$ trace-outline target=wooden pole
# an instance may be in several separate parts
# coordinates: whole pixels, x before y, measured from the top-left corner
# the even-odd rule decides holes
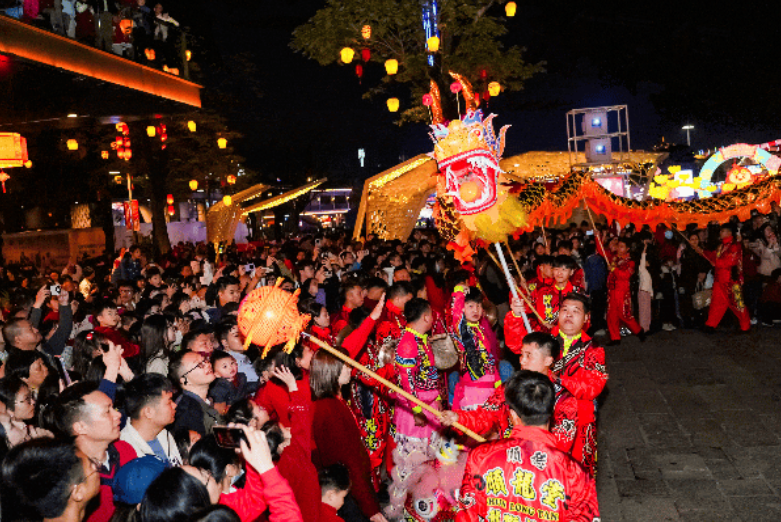
[[[418,406],[426,410],[440,419],[442,412],[425,403],[389,381],[385,379],[363,365],[352,359],[328,344],[305,332],[301,332],[311,342],[317,345],[350,366],[366,374]],[[486,442],[486,439],[459,423],[455,422],[451,425],[480,443]]]
[[[541,316],[529,299],[517,285],[512,279],[508,280],[508,284],[514,285],[517,295],[519,297],[526,303],[535,315],[542,325],[547,326],[545,327],[550,328],[550,326]],[[490,252],[490,250],[486,249],[487,252],[496,265],[498,266],[501,270],[502,266],[498,259]],[[533,331],[529,328],[528,331],[530,333]]]
[[[596,228],[594,220],[591,212],[584,197],[583,200],[583,204],[587,211],[592,227],[593,232],[595,237],[603,256],[606,255],[606,251]]]
[[[686,242],[691,246],[693,250],[699,254],[710,263],[710,264],[715,266],[712,260],[710,259],[702,253],[702,249],[698,247],[696,249],[694,246],[688,238],[676,227],[672,227],[673,229],[677,231]]]

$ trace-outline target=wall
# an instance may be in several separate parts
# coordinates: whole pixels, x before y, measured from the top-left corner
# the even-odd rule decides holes
[[[46,265],[65,266],[72,259],[80,258],[85,253],[90,257],[102,254],[105,247],[105,236],[102,228],[86,228],[82,229],[74,229],[26,232],[11,234],[3,234],[3,256],[7,262],[18,262],[23,252],[28,259],[33,260],[39,259]]]

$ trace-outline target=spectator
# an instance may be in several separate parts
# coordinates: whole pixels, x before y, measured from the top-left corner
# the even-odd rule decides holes
[[[215,379],[209,359],[190,351],[185,351],[172,359],[169,368],[169,378],[183,390],[176,401],[177,406],[174,424],[175,431],[184,429],[194,431],[202,437],[212,432],[212,428],[216,425],[222,424],[222,416],[211,405],[208,398],[209,386]]]

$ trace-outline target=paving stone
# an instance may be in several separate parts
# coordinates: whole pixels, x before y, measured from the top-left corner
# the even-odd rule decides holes
[[[654,458],[658,452],[646,447],[630,448],[626,450],[629,462],[635,476],[639,480],[661,480],[661,472]]]
[[[758,496],[756,497],[743,497],[731,498],[730,502],[734,511],[743,522],[776,522],[781,519],[781,499],[776,496]]]
[[[697,386],[693,387],[695,392],[699,394],[708,404],[711,410],[717,411],[730,410],[740,410],[746,407],[744,400],[740,398],[731,386],[718,384],[717,385]]]
[[[699,511],[693,511],[681,512],[680,515],[682,522],[715,522],[726,521],[733,522],[740,520],[735,512],[728,508],[722,509],[714,509]]]
[[[669,498],[646,497],[640,498],[622,499],[620,507],[622,518],[628,522],[677,522],[681,520],[673,500]],[[605,518],[606,522],[612,522],[612,520]]]
[[[660,387],[660,391],[671,410],[679,420],[683,420],[694,417],[707,416],[711,410],[710,405],[700,396],[692,390],[691,386],[681,385],[666,385]]]
[[[692,480],[713,479],[710,471],[704,459],[698,455],[691,453],[666,453],[657,456],[656,461],[661,473],[663,479],[685,479]]]
[[[726,497],[741,497],[771,495],[772,491],[764,479],[760,478],[751,478],[749,479],[727,480],[721,480],[717,481],[717,485]]]
[[[731,444],[733,440],[724,429],[720,420],[712,418],[697,418],[686,420],[683,424],[683,428],[690,434],[692,444],[696,446],[704,445],[719,446],[727,446]]]
[[[615,482],[620,496],[625,497],[644,497],[648,496],[665,498],[671,496],[664,482],[660,480],[616,480]]]
[[[661,447],[672,447],[691,446],[688,436],[679,427],[674,417],[669,414],[639,414],[638,418],[640,422],[640,427],[643,434],[649,445]]]
[[[718,488],[715,481],[709,480],[673,479],[675,480],[665,480],[671,495],[675,500],[676,506],[679,512],[706,509],[712,510],[717,507],[724,508],[730,508],[726,498]]]

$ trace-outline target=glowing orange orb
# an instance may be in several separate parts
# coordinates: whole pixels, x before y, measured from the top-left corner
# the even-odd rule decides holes
[[[245,347],[252,343],[265,347],[264,357],[270,347],[285,343],[290,350],[310,320],[310,316],[297,312],[298,292],[292,294],[275,286],[265,286],[253,291],[241,302],[238,315],[238,325],[241,333],[247,340]]]
[[[470,203],[475,201],[479,197],[482,192],[482,184],[478,182],[474,181],[468,181],[461,184],[459,191],[459,195],[461,199],[465,202]]]

